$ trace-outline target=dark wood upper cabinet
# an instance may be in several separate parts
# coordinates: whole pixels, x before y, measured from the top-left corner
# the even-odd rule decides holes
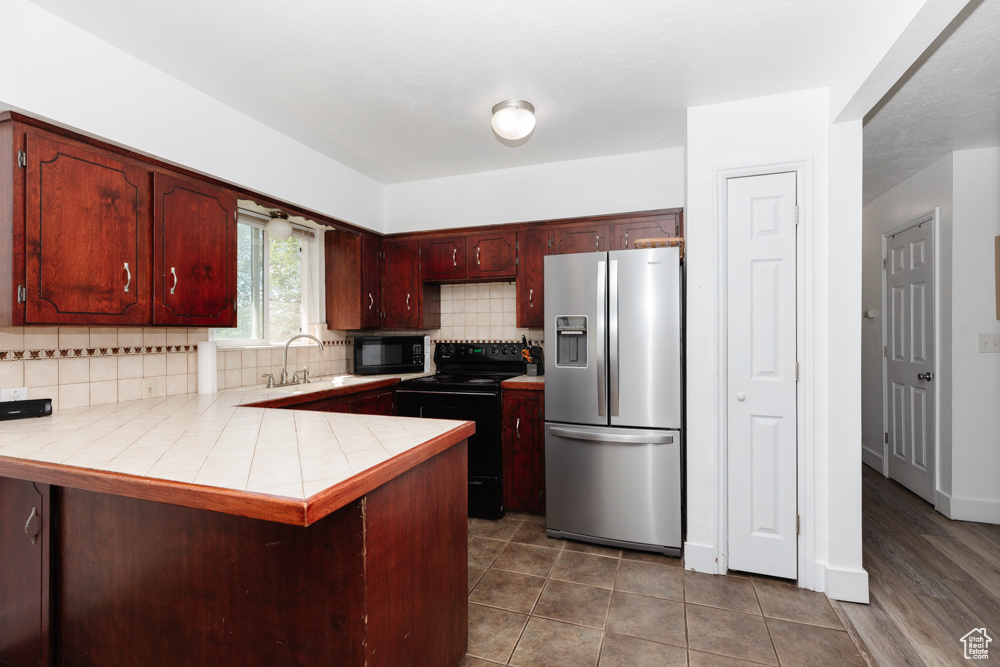
[[[0,602],[0,665],[19,667],[30,667],[49,664],[49,555],[51,542],[49,536],[49,485],[0,477]]]
[[[466,278],[466,236],[449,236],[448,237],[424,238],[419,241],[421,268],[421,280],[435,281],[461,280]]]
[[[550,235],[549,227],[537,227],[517,232],[518,255],[516,287],[516,323],[519,328],[544,328],[544,299],[543,295],[544,283],[544,257],[547,253]]]
[[[107,152],[74,142],[28,133],[26,141],[27,149],[25,213],[25,324],[146,324],[151,321],[150,172],[141,165]]]
[[[326,299],[327,326],[331,329],[352,330],[381,327],[382,302],[381,297],[381,238],[372,235],[328,230],[325,235]]]
[[[636,241],[641,239],[660,238],[676,238],[683,237],[683,214],[681,209],[676,209],[645,217],[637,217],[612,223],[612,233],[614,241],[612,250],[624,250],[633,248]]]
[[[384,262],[384,304],[385,308],[384,327],[389,328],[417,328],[420,318],[420,289],[421,291],[419,244],[417,240],[387,239],[383,241]]]
[[[153,174],[153,260],[154,324],[223,327],[236,326],[235,296],[237,288],[235,194],[222,188],[159,172]]]
[[[576,223],[576,224],[553,227],[551,233],[551,245],[547,254],[560,254],[583,253],[605,251],[610,248],[609,238],[610,234],[610,224],[598,224]]]
[[[491,279],[514,278],[516,274],[516,232],[495,231],[490,233],[478,234],[471,234],[466,237],[467,257],[467,278],[472,279]]]

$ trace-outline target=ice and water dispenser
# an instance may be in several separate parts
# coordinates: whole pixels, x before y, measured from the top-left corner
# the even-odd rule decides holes
[[[587,367],[587,336],[587,316],[557,316],[555,320],[556,324],[556,365],[562,367]]]

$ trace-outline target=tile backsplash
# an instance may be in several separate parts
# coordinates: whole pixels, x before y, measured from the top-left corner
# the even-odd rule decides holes
[[[209,329],[201,328],[31,327],[0,328],[0,388],[28,387],[28,398],[51,398],[55,409],[141,399],[144,379],[154,379],[156,396],[197,392],[197,344],[209,339]],[[517,328],[515,283],[450,284],[441,286],[441,329],[420,332],[386,331],[380,333],[401,335],[408,333],[429,334],[433,345],[440,341],[489,340],[520,341],[522,335],[534,341],[542,340],[543,330]],[[217,349],[217,385],[219,389],[264,385],[264,372],[280,376],[283,347],[277,346]],[[288,348],[288,373],[307,365],[312,378],[344,372],[354,333],[314,327],[309,331],[324,341],[323,353],[312,343]]]

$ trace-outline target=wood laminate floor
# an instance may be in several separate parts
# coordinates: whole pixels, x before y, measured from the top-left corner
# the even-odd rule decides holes
[[[1000,660],[1000,526],[949,520],[925,501],[867,466],[863,466],[863,561],[869,575],[870,605],[836,603],[874,659],[881,667],[989,664]],[[968,661],[964,658],[961,638],[976,628],[984,628],[993,641],[989,646],[989,660]]]

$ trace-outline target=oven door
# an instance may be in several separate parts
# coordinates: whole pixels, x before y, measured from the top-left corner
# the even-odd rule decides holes
[[[397,389],[398,415],[403,416],[475,421],[477,432],[468,439],[469,488],[468,497],[470,517],[497,519],[503,516],[501,427],[500,398],[497,392],[473,392]]]

